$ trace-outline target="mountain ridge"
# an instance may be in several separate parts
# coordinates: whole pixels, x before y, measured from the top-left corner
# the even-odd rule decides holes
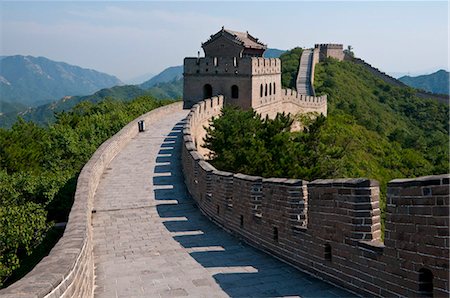
[[[159,83],[165,83],[179,79],[183,78],[183,68],[182,64],[177,66],[171,66],[166,68],[162,71],[148,80],[139,85],[139,87],[145,90],[150,88],[154,86]]]
[[[65,62],[59,62],[40,56],[39,57],[18,55],[13,55],[0,58],[0,100],[4,102],[15,103],[33,107],[53,101],[64,96],[85,95],[95,92],[101,89],[123,84],[117,77],[98,71],[69,64]]]
[[[85,101],[93,103],[97,103],[106,99],[112,99],[126,102],[140,96],[149,95],[159,100],[166,99],[178,99],[182,97],[182,87],[183,81],[180,79],[169,82],[158,83],[152,87],[145,90],[136,85],[130,85],[114,86],[110,88],[104,88],[92,94],[83,96],[65,96],[58,100],[40,106],[18,109],[14,107],[8,107],[10,111],[0,114],[0,126],[5,128],[10,127],[15,123],[18,116],[27,121],[32,121],[40,125],[46,125],[55,121],[55,113],[70,110],[78,104]]]
[[[409,86],[429,92],[437,94],[450,94],[449,89],[449,72],[441,69],[433,73],[424,75],[412,76],[408,76],[408,75],[400,77],[398,80]]]

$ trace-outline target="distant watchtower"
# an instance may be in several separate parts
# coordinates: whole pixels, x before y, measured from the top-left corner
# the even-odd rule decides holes
[[[190,108],[197,102],[215,95],[223,95],[226,104],[235,105],[245,109],[255,108],[266,103],[278,100],[281,95],[281,63],[279,59],[266,59],[262,57],[267,46],[247,32],[239,32],[228,30],[222,27],[220,31],[210,37],[211,38],[201,45],[205,53],[205,57],[189,58],[184,58],[184,108]]]
[[[319,60],[322,61],[329,57],[331,57],[341,61],[344,59],[343,45],[341,44],[315,44],[315,50],[319,52]]]

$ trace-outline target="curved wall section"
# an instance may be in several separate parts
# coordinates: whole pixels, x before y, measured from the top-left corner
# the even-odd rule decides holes
[[[381,231],[378,182],[364,178],[354,179],[329,179],[310,182],[295,179],[265,178],[219,171],[206,161],[198,150],[201,137],[210,118],[219,116],[223,101],[221,96],[196,104],[188,116],[183,130],[182,163],[186,186],[199,207],[206,216],[226,230],[256,247],[273,255],[299,268],[326,280],[367,296],[449,296],[448,268],[449,258],[449,174],[443,175],[394,180],[389,183],[386,214],[385,241],[381,242]]]
[[[93,297],[94,279],[94,268],[92,234],[91,218],[95,193],[100,179],[105,169],[118,152],[134,137],[138,134],[137,121],[144,120],[148,126],[156,122],[162,117],[172,111],[182,109],[182,101],[173,104],[155,109],[143,115],[129,123],[115,135],[103,143],[96,151],[88,162],[83,168],[78,178],[74,202],[69,217],[63,237],[59,241],[51,251],[33,270],[20,280],[0,292],[1,297],[15,298],[26,297]]]

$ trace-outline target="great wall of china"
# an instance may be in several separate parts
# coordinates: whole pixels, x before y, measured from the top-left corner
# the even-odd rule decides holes
[[[214,255],[207,263],[195,257],[198,249],[227,249],[227,243],[220,242],[226,237],[215,230],[207,248],[177,240],[179,233],[194,232],[186,228],[194,211],[188,208],[191,196],[201,212],[227,232],[257,248],[303,271],[364,296],[420,296],[449,297],[449,174],[444,175],[392,180],[388,186],[384,242],[381,238],[378,182],[362,178],[308,181],[293,179],[257,177],[217,170],[205,158],[200,144],[210,119],[219,116],[226,98],[218,94],[207,99],[188,103],[192,106],[189,112],[183,110],[180,102],[154,110],[136,119],[99,147],[79,175],[74,202],[64,234],[48,256],[23,278],[0,292],[0,297],[83,297],[196,295],[204,292],[221,297],[257,294],[264,296],[302,295],[307,284],[316,286],[304,295],[345,296],[352,295],[290,271],[286,277],[285,268],[274,274],[272,262],[267,268],[271,275],[255,276],[270,284],[266,293],[262,283],[249,284],[241,275],[235,293],[215,270],[200,271],[217,261]],[[318,111],[326,114],[326,96],[316,98],[312,89],[307,87],[301,92],[281,88],[281,84],[271,75],[279,72],[280,60],[249,57],[243,60],[203,58],[204,68],[223,67],[223,74],[247,61],[253,65],[268,65],[273,69],[266,74],[262,68],[255,76],[256,84],[247,92],[251,101],[245,104],[256,107],[259,113],[271,116],[281,111],[296,112]],[[296,81],[312,87],[315,63],[329,51],[336,51],[336,44],[322,51],[313,49],[307,63],[307,76]],[[229,266],[220,268],[236,270],[234,255],[246,256],[246,265],[253,264],[250,259],[264,259],[262,255],[254,256],[251,250],[233,245]],[[166,213],[173,207],[178,208],[174,219],[188,218],[180,232],[173,232]],[[188,58],[184,63],[193,63],[186,76],[200,74],[196,58]],[[137,124],[141,119],[154,130],[138,133]],[[227,88],[240,82],[229,80],[224,96],[232,99],[233,89]],[[246,93],[246,88],[239,87],[239,97]],[[167,282],[162,288],[153,281]],[[197,89],[202,90],[203,81],[198,81]],[[150,157],[145,148],[155,150]],[[244,284],[252,292],[242,292]],[[297,279],[302,281],[296,284],[286,282]],[[183,284],[182,278],[190,281],[189,285]],[[172,281],[178,281],[182,286],[174,286]],[[247,265],[242,272],[250,273]],[[172,262],[181,258],[189,261]],[[202,226],[208,225],[199,219]],[[202,93],[197,99],[205,98]]]
[[[206,161],[193,142],[202,131],[210,118],[219,116],[224,101],[220,95],[195,104],[188,116],[184,129],[184,142],[182,156],[186,185],[200,209],[212,220],[234,235],[295,266],[362,294],[372,296],[428,296],[443,297],[449,294],[448,279],[449,175],[423,177],[415,179],[401,179],[390,181],[388,189],[385,240],[381,242],[381,234],[378,181],[361,178],[355,179],[319,180],[310,182],[292,179],[264,178],[220,171]]]

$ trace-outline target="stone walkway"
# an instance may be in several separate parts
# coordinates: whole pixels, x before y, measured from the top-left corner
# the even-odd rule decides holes
[[[188,111],[180,111],[166,117],[133,139],[113,160],[101,180],[96,195],[93,217],[95,270],[95,297],[170,297],[181,296],[204,297],[265,297],[288,296],[315,297],[348,297],[349,293],[300,272],[283,263],[240,242],[204,218],[187,194],[183,181],[180,162],[180,155],[182,120]]]
[[[309,49],[304,49],[300,59],[298,75],[296,81],[296,86],[298,94],[306,95],[310,96],[314,96],[314,91],[313,93],[312,87],[310,83],[312,73],[313,55],[313,50]]]

